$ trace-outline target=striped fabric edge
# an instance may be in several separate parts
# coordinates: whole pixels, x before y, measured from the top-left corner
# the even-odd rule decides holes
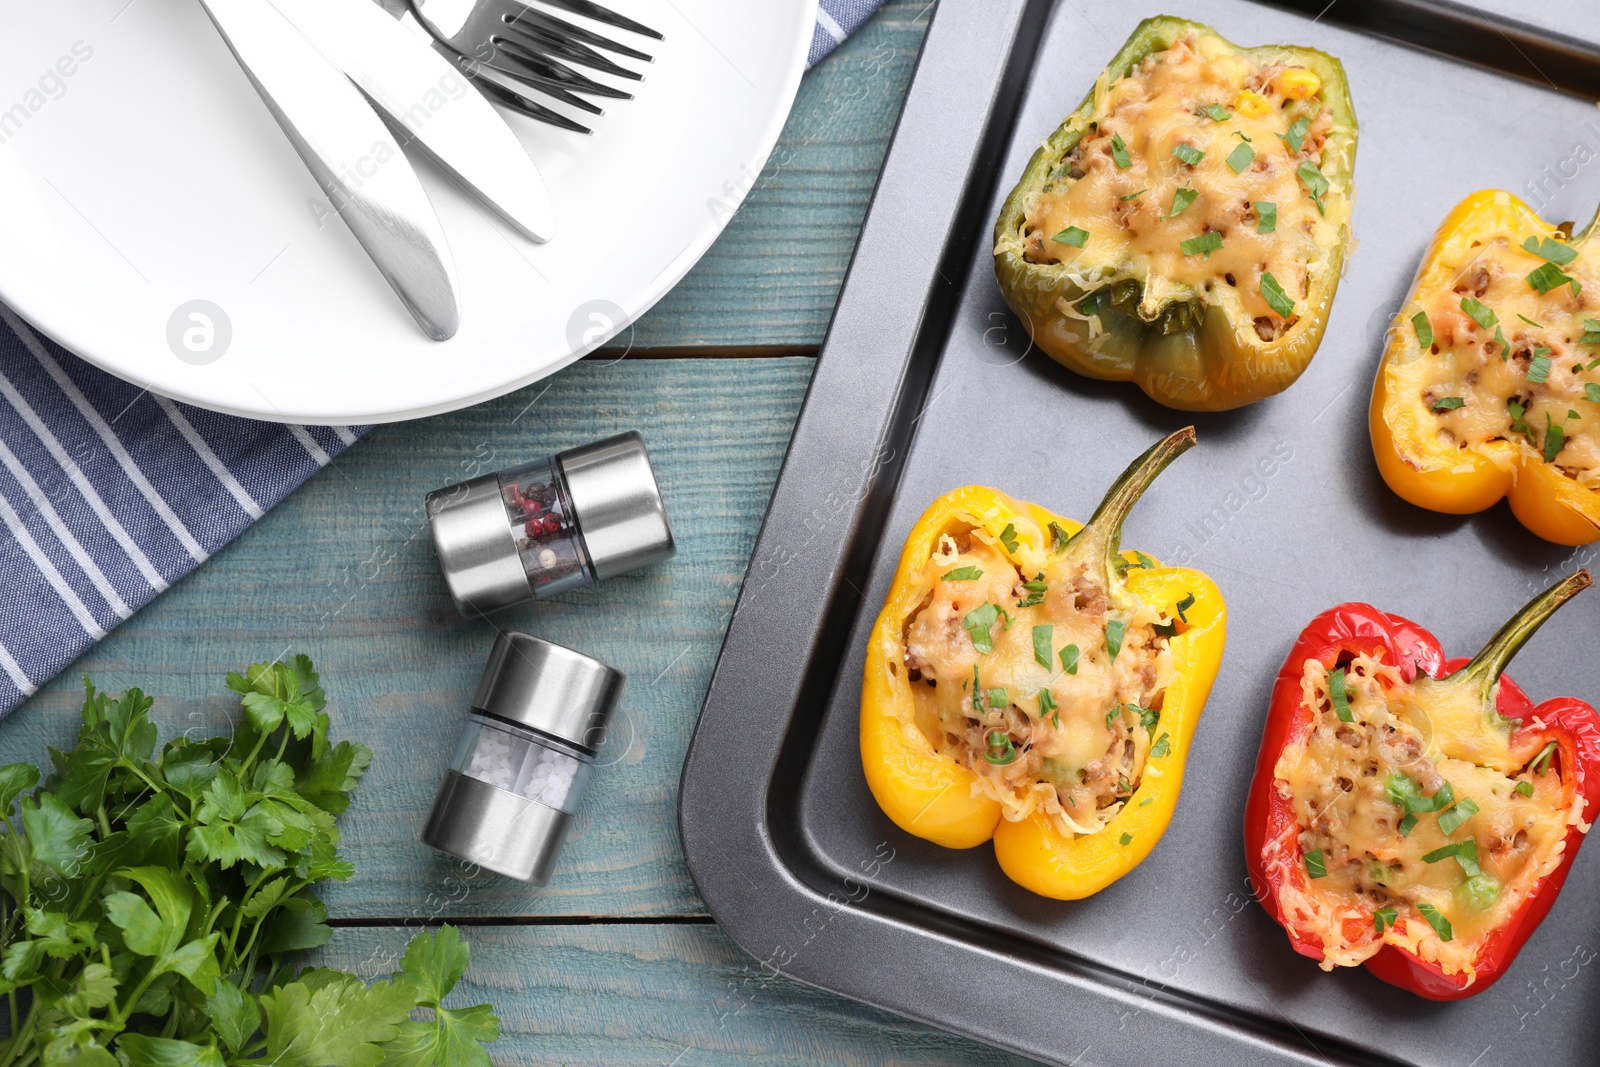
[[[65,352],[0,303],[0,567],[6,595],[0,599],[0,717],[9,712],[121,622],[203,562],[362,436],[368,427],[309,427],[264,423],[205,411],[158,396],[90,366]]]
[[[868,19],[883,4],[885,0],[820,0],[816,25],[808,58],[808,67],[814,65],[829,54]]]

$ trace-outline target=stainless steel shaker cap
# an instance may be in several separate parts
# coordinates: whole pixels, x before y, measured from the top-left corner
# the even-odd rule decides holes
[[[521,632],[502,632],[495,642],[472,706],[484,713],[538,730],[593,752],[600,748],[608,721],[620,703],[626,676],[596,659]]]
[[[602,580],[671,558],[675,553],[675,544],[659,489],[641,435],[632,431],[561,453],[557,457],[572,503],[576,519],[597,580]]]
[[[524,602],[531,597],[530,583],[519,555],[515,537],[509,527],[497,475],[489,474],[429,493],[425,501],[435,551],[453,599],[464,613],[486,613]]]

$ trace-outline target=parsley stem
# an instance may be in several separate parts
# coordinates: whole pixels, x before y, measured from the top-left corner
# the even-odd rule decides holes
[[[1087,524],[1068,541],[1067,551],[1092,568],[1090,573],[1104,573],[1108,589],[1121,589],[1118,565],[1122,525],[1134,506],[1162,471],[1197,442],[1193,426],[1175,432],[1153,446],[1133,462],[1115,481]]]
[[[1585,569],[1572,574],[1533,599],[1513,616],[1469,663],[1444,680],[1451,683],[1480,686],[1486,704],[1492,704],[1500,676],[1510,661],[1533,635],[1558,609],[1575,595],[1593,584],[1590,573]]]

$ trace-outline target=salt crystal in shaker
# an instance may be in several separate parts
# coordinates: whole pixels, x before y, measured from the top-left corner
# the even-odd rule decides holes
[[[455,602],[464,613],[486,613],[621,574],[671,557],[676,550],[661,495],[640,434],[630,432],[513,469],[483,476],[429,493],[426,506],[437,555]]]
[[[498,637],[473,702],[473,708],[421,836],[433,848],[498,873],[542,887],[548,880],[573,814],[577,811],[609,719],[620,701],[625,676],[598,660],[523,633],[509,632]]]

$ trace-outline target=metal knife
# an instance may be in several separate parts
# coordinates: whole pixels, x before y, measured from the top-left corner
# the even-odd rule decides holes
[[[381,120],[347,78],[266,0],[200,0],[248,77],[323,190],[423,330],[436,341],[453,337],[460,324],[459,287],[453,261],[436,213],[411,166]]]
[[[543,242],[555,234],[555,211],[544,181],[525,149],[493,106],[470,85],[463,72],[370,0],[268,0],[313,43],[328,61],[343,71],[385,116],[404,144],[416,144],[473,193],[528,237]]]

